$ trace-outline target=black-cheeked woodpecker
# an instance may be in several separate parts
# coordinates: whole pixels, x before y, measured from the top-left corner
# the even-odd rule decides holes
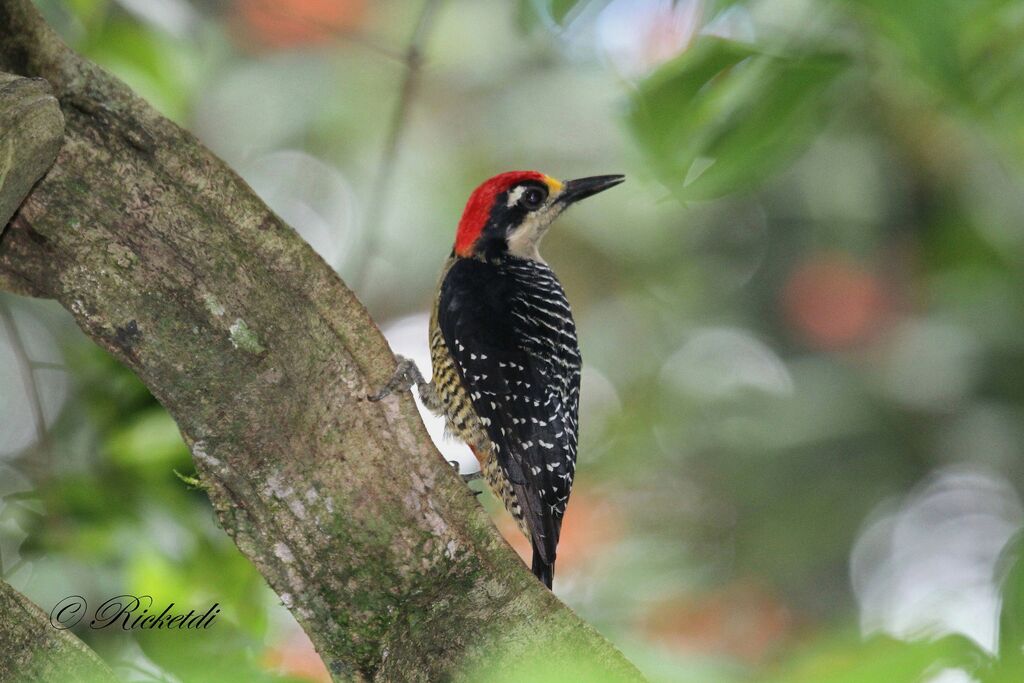
[[[484,480],[514,518],[532,544],[532,570],[550,589],[562,521],[574,479],[577,450],[581,359],[573,316],[560,282],[539,254],[538,245],[554,220],[571,204],[623,182],[622,175],[597,176],[562,182],[536,171],[503,172],[483,183],[471,194],[458,227],[454,247],[442,270],[428,334],[434,375],[428,384],[411,360],[401,358],[393,380],[371,399],[378,400],[398,389],[416,385],[427,409],[446,417],[447,430],[467,443],[479,461]]]

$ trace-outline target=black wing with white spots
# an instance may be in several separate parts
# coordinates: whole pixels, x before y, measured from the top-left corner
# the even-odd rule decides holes
[[[534,550],[548,566],[553,563],[563,515],[571,491],[576,461],[581,360],[572,313],[560,283],[546,264],[509,256],[498,264],[462,258],[451,267],[442,286],[437,322],[470,399],[494,446],[498,462],[511,483],[533,538]]]

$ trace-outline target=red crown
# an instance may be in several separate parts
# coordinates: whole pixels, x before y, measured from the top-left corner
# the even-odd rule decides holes
[[[545,176],[537,171],[512,171],[497,175],[489,179],[476,188],[468,200],[458,227],[455,243],[455,253],[461,256],[471,256],[473,245],[479,237],[487,223],[496,197],[516,185],[526,180],[535,180],[544,182]]]

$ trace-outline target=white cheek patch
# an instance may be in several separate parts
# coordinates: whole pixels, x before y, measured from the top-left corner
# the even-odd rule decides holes
[[[506,204],[507,208],[511,208],[513,206],[519,201],[526,189],[524,186],[518,186],[511,190],[508,194],[508,198]]]
[[[548,206],[528,214],[523,223],[514,229],[508,236],[507,241],[509,253],[521,257],[543,262],[538,251],[538,245],[551,223],[559,214],[561,210]]]

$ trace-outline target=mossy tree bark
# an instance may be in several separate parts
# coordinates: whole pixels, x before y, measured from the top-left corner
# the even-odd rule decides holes
[[[548,663],[565,662],[566,679],[573,679],[575,662],[586,661],[613,680],[642,680],[618,651],[540,585],[503,540],[451,468],[433,448],[408,394],[372,405],[361,398],[389,378],[395,361],[375,324],[337,275],[220,160],[105,72],[71,52],[47,26],[27,0],[0,0],[0,70],[48,81],[65,119],[64,141],[53,167],[28,195],[0,238],[0,288],[61,301],[88,335],[133,370],[177,421],[223,528],[262,573],[311,638],[336,680],[476,680],[480,666],[517,667],[537,655]],[[0,625],[0,649],[25,646],[9,639]],[[529,680],[529,671],[519,670],[516,680]]]
[[[56,681],[80,681],[84,683],[112,683],[117,680],[113,673],[96,654],[67,630],[58,630],[50,625],[48,616],[30,601],[5,583],[0,582],[0,654],[0,680],[15,682]]]
[[[53,97],[48,84],[40,79],[29,79],[0,72],[0,234],[30,190],[52,164],[59,150],[63,134],[63,117],[57,100]]]

